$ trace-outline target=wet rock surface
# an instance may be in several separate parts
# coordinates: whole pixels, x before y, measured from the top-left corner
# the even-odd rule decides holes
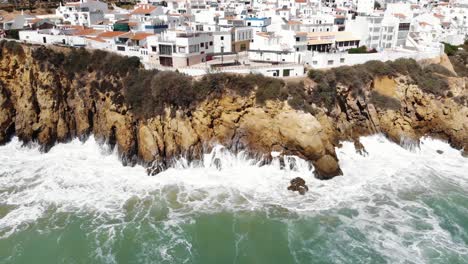
[[[296,191],[300,193],[298,194],[304,195],[309,189],[307,185],[306,184],[305,180],[299,177],[296,177],[290,181],[290,185],[287,189],[294,192]]]

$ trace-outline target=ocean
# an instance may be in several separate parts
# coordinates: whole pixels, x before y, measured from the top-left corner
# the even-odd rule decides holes
[[[286,157],[284,169],[276,159],[271,165],[262,166],[242,153],[233,154],[219,145],[199,163],[189,163],[181,157],[169,170],[155,176],[148,176],[142,166],[124,167],[114,150],[99,144],[92,137],[84,142],[77,140],[55,146],[48,153],[41,153],[37,144],[25,146],[15,138],[9,143],[0,147],[0,263],[276,263],[468,263],[468,159],[444,142],[425,137],[418,146],[408,144],[405,148],[393,143],[379,135],[360,138],[368,153],[364,155],[357,154],[351,141],[336,149],[344,175],[322,182],[313,177],[313,167],[297,157]],[[287,190],[288,182],[295,177],[304,177],[310,191],[303,196]],[[214,161],[218,157],[221,161],[220,169]]]

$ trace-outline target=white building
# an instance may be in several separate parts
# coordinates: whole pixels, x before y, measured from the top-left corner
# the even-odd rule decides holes
[[[372,14],[374,10],[375,0],[356,0],[356,10],[359,15],[368,15]]]
[[[210,59],[214,51],[213,33],[209,32],[190,32],[171,30],[169,30],[159,35],[147,37],[147,44],[149,48],[150,62],[155,65],[175,67],[184,67],[205,62]]]
[[[68,23],[72,25],[76,25],[89,26],[103,20],[104,19],[104,15],[108,10],[107,4],[99,1],[89,0],[82,0],[79,2],[69,2],[64,5],[60,4],[60,5],[56,10],[56,15],[62,18],[64,23]]]
[[[352,32],[361,39],[361,45],[364,45],[371,49],[375,49],[378,51],[385,49],[389,49],[397,47],[401,47],[405,46],[410,27],[410,19],[401,16],[399,17],[387,15],[385,16],[357,16],[355,20],[346,21],[346,31]]]

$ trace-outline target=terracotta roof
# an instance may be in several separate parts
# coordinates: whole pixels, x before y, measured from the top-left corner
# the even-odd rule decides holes
[[[435,17],[440,19],[444,18],[444,16],[440,14],[437,13],[433,15],[435,16]]]
[[[87,39],[103,43],[107,42],[106,41],[100,38],[96,37],[84,37]]]
[[[5,23],[3,22],[8,22],[13,20],[18,16],[21,14],[16,14],[8,13],[4,15],[1,15],[0,18],[1,18],[0,22]]]
[[[296,3],[305,3],[308,1],[306,0],[295,0]]]
[[[135,33],[129,32],[119,37],[126,38],[134,40],[142,40],[150,36],[154,35],[154,34],[143,32],[137,32]]]
[[[431,25],[429,23],[425,22],[420,22],[418,23],[422,26],[426,26]]]
[[[128,25],[131,26],[136,26],[140,23],[136,22],[128,22]]]
[[[353,36],[351,32],[339,31],[335,32],[308,32],[308,44],[314,45],[321,44],[333,43],[335,41],[353,41],[360,40],[360,38]]]
[[[404,14],[400,13],[394,13],[393,15],[398,18],[400,18],[405,19],[406,17]]]
[[[87,28],[85,29],[83,29],[78,31],[73,34],[74,35],[80,36],[91,35],[95,35],[103,31],[94,30],[96,29]]]
[[[287,24],[291,25],[295,25],[302,24],[302,22],[298,21],[291,20],[287,22],[289,23]]]
[[[306,32],[296,32],[295,35],[298,36],[306,36],[309,34]]]
[[[97,36],[99,38],[113,38],[121,35],[126,34],[126,32],[114,31],[107,31],[102,33]]]
[[[66,5],[64,6],[78,6],[82,3],[78,2],[69,2],[64,4]]]
[[[30,20],[30,23],[34,24],[43,20],[44,19],[37,18],[33,18],[35,19]]]
[[[151,5],[141,5],[139,6],[130,13],[132,14],[149,14],[154,11],[158,7]]]
[[[76,25],[61,25],[60,27],[65,29],[69,29],[82,30],[86,28],[84,26]]]

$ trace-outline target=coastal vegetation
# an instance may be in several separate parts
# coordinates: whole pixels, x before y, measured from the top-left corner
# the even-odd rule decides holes
[[[390,62],[370,61],[359,65],[338,67],[326,71],[316,70],[310,70],[308,76],[317,83],[316,89],[312,96],[314,102],[327,108],[330,109],[336,104],[336,86],[347,87],[353,96],[360,96],[365,89],[372,84],[374,78],[387,76],[390,77],[395,77],[399,75],[404,75],[410,77],[412,83],[418,85],[423,91],[437,95],[444,95],[448,89],[448,84],[446,80],[446,76],[454,76],[451,72],[439,65],[433,64],[423,67],[412,59],[399,59]],[[395,106],[395,102],[390,102],[387,104],[381,104],[385,106]],[[384,99],[380,97],[374,101],[381,101]]]
[[[370,50],[365,46],[360,46],[360,47],[348,49],[348,53],[351,54],[360,54],[371,53],[375,53],[378,52],[374,49],[370,49]]]

